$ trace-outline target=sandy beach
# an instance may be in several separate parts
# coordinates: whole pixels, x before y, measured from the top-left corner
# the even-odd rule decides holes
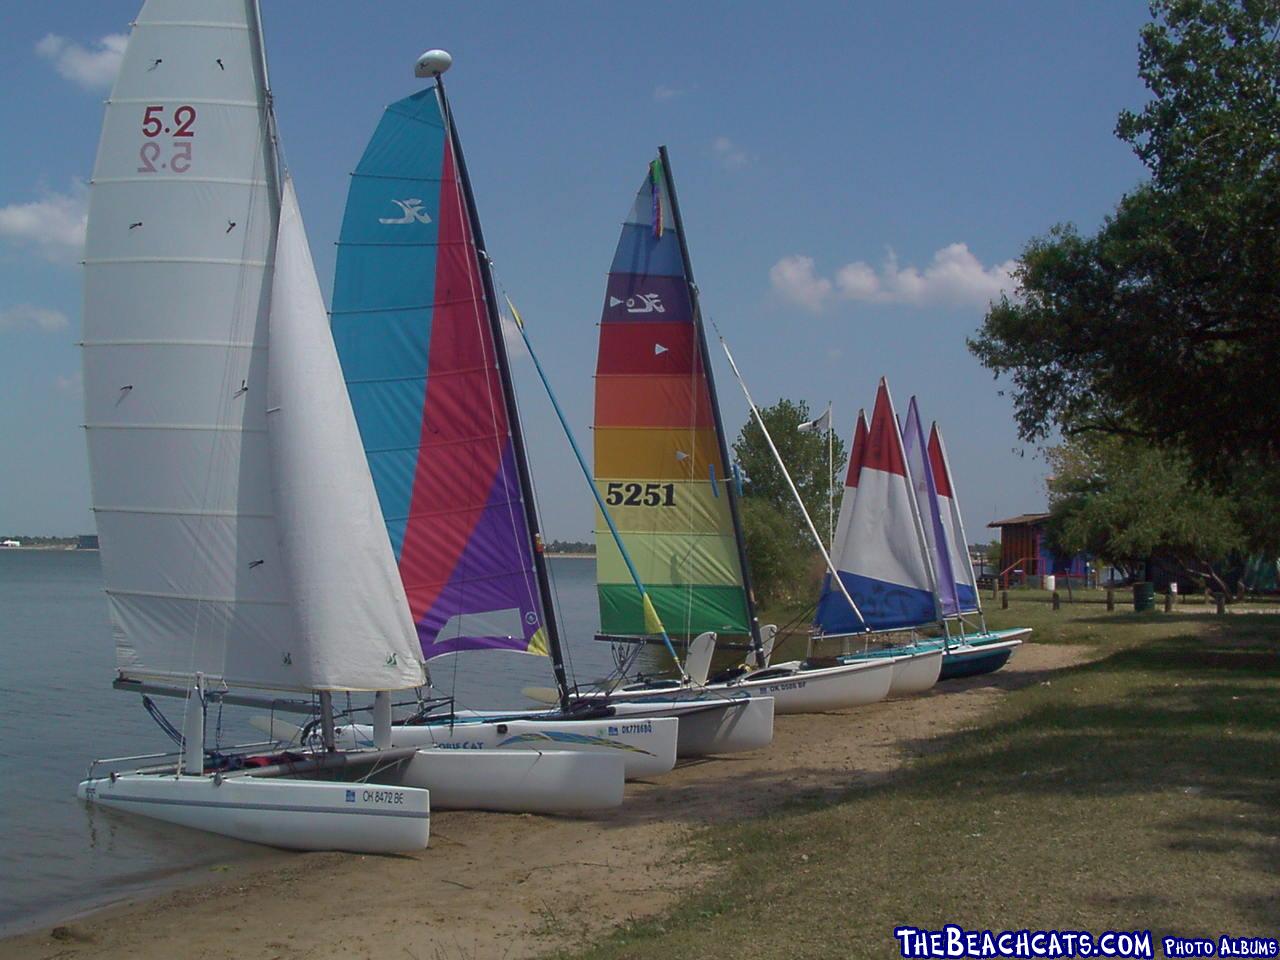
[[[416,855],[377,857],[331,853],[286,855],[210,870],[208,883],[186,886],[140,902],[126,903],[57,926],[0,941],[0,958],[266,958],[517,958],[535,956],[562,945],[568,929],[579,943],[626,920],[659,912],[709,872],[686,856],[681,839],[698,824],[762,815],[795,797],[842,791],[876,782],[928,750],[933,737],[975,722],[1006,692],[1086,658],[1083,648],[1027,644],[998,675],[951,682],[928,695],[838,714],[779,717],[772,747],[753,754],[686,764],[651,783],[629,784],[625,806],[607,816],[589,819],[451,812],[433,815],[431,848]]]

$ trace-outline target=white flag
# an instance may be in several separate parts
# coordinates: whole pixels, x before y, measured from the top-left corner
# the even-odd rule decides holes
[[[814,420],[802,423],[796,428],[801,432],[812,432],[814,431],[825,432],[830,429],[831,417],[831,410],[830,405],[821,416]]]

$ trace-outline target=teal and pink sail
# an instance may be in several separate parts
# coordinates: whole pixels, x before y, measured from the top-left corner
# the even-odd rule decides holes
[[[351,179],[338,252],[332,310],[332,330],[385,523],[425,658],[468,649],[503,649],[546,655],[548,646],[531,530],[523,497],[507,392],[511,389],[500,364],[468,202],[440,95],[434,87],[388,105]]]
[[[923,534],[936,585],[939,608],[945,618],[959,615],[956,578],[953,572],[950,541],[943,520],[938,490],[916,401],[914,395],[909,402],[907,418],[902,427],[904,453],[912,482]]]
[[[831,556],[846,591],[858,606],[860,618],[843,594],[826,575],[814,625],[826,636],[911,628],[939,620],[932,569],[924,546],[902,439],[887,383],[881,378],[870,426],[855,433],[844,497],[850,505],[843,503]]]
[[[977,581],[968,549],[958,501],[940,427],[933,423],[928,442],[928,458],[934,483],[937,507],[950,559],[950,569],[955,587],[956,612],[960,614],[981,612]]]

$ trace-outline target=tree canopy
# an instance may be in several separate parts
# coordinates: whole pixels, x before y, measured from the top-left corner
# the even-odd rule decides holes
[[[1010,377],[1018,430],[1029,443],[1044,440],[1060,428],[1064,434],[1098,433],[1142,439],[1184,457],[1185,464],[1223,489],[1246,488],[1274,509],[1280,489],[1280,392],[1275,383],[1280,364],[1280,37],[1280,3],[1269,0],[1153,0],[1153,20],[1140,34],[1139,71],[1152,96],[1142,110],[1122,112],[1115,130],[1148,169],[1151,178],[1124,197],[1094,235],[1083,235],[1071,224],[1059,224],[1026,245],[1015,272],[1017,292],[993,304],[969,348],[995,375]]]
[[[1159,449],[1133,438],[1088,433],[1046,451],[1053,475],[1048,480],[1051,515],[1046,528],[1050,545],[1063,554],[1085,552],[1134,576],[1141,576],[1148,560],[1169,560],[1200,577],[1212,578],[1225,590],[1219,574],[1221,565],[1244,551],[1245,535],[1232,500],[1195,484],[1183,454]]]
[[[828,495],[833,488],[836,492],[835,511],[839,510],[839,493],[842,489],[838,482],[847,454],[844,442],[837,436],[831,436],[832,458],[828,458],[828,433],[820,430],[800,431],[798,426],[813,419],[807,403],[782,398],[771,406],[761,408],[760,412],[815,525],[825,540],[828,526]],[[743,472],[743,487],[745,496],[767,500],[808,538],[800,511],[773,456],[758,423],[751,417],[744,425],[733,445],[733,452]]]
[[[777,603],[814,603],[823,565],[793,497],[758,424],[752,417],[743,427],[732,448],[743,474],[743,516],[745,540],[758,602],[765,606]],[[827,537],[828,492],[840,476],[847,452],[839,437],[831,436],[833,466],[829,467],[827,432],[818,430],[800,432],[799,425],[813,419],[806,402],[793,402],[784,398],[760,412],[821,536]],[[836,486],[835,510],[839,509],[840,486]]]

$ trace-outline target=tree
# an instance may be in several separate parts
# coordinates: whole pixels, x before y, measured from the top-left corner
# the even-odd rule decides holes
[[[1121,113],[1115,130],[1149,170],[1150,180],[1124,197],[1094,236],[1084,236],[1066,223],[1027,243],[1015,272],[1018,292],[993,304],[969,347],[986,367],[1012,380],[1016,421],[1024,440],[1043,441],[1058,427],[1069,437],[1091,432],[1140,439],[1185,456],[1185,462],[1220,489],[1280,494],[1280,391],[1274,386],[1280,359],[1280,132],[1280,4],[1266,0],[1153,0],[1153,22],[1142,29],[1138,71],[1153,95],[1142,111]],[[1280,527],[1273,519],[1254,544],[1277,546]],[[1274,497],[1263,515],[1279,513]]]
[[[758,497],[745,497],[742,502],[742,519],[756,602],[762,607],[772,607],[778,604],[811,603],[816,600],[819,577],[815,574],[814,563],[817,553],[807,532],[798,529],[791,519],[768,500]]]
[[[832,458],[828,459],[828,434],[824,431],[799,431],[799,425],[812,419],[808,406],[804,401],[796,403],[784,398],[771,406],[761,409],[761,414],[816,527],[826,540],[829,491],[836,491],[835,510],[839,510],[840,475],[846,455],[845,445],[839,437],[832,436]],[[809,539],[800,511],[754,417],[747,421],[733,445],[733,451],[743,473],[743,489],[747,499],[763,499]]]
[[[1147,563],[1154,559],[1169,560],[1197,576],[1210,578],[1226,591],[1218,568],[1245,548],[1245,536],[1231,499],[1209,492],[1194,482],[1185,457],[1130,438],[1089,433],[1046,451],[1053,474],[1048,481],[1051,514],[1045,530],[1049,544],[1056,552],[1071,554],[1085,552],[1140,579]]]

